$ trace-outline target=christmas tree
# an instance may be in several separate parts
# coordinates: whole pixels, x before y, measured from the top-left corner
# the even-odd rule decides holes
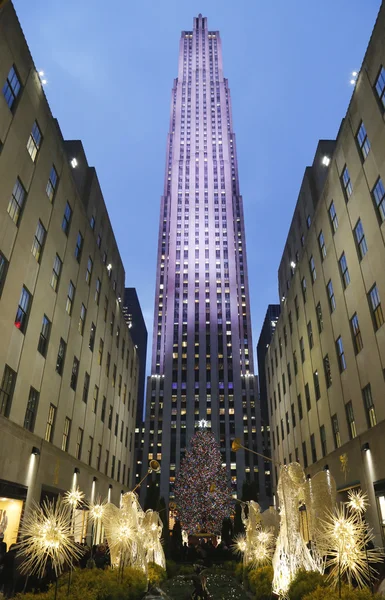
[[[213,434],[205,429],[201,429],[192,437],[190,447],[183,460],[175,484],[175,497],[177,508],[177,517],[180,521],[182,528],[190,534],[201,532],[220,534],[223,520],[231,515],[233,511],[233,503],[231,493],[231,488],[227,479],[226,471],[222,464],[222,459],[219,446]]]

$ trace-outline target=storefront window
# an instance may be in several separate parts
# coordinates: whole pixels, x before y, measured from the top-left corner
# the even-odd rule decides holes
[[[17,500],[1,497],[0,500],[0,537],[4,536],[4,541],[7,545],[8,550],[12,544],[16,543],[19,527],[23,504],[22,500]]]

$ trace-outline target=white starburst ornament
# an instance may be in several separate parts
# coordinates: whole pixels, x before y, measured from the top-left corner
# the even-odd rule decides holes
[[[102,520],[107,502],[104,499],[103,502],[100,498],[95,502],[91,502],[88,504],[89,514],[90,517],[94,522],[98,522]]]
[[[35,503],[30,511],[24,517],[21,532],[21,541],[18,545],[18,555],[22,558],[21,573],[30,575],[36,574],[41,578],[44,574],[49,561],[57,576],[62,572],[65,565],[70,565],[82,555],[83,550],[74,542],[70,511],[60,498],[55,502],[44,501],[41,506]]]
[[[64,503],[69,505],[74,509],[76,509],[82,502],[84,498],[85,494],[80,490],[78,486],[75,488],[73,488],[65,493],[64,496],[63,501]]]
[[[347,503],[348,508],[357,513],[362,514],[366,512],[368,505],[368,497],[366,493],[362,492],[362,490],[348,490],[348,496],[349,500]]]

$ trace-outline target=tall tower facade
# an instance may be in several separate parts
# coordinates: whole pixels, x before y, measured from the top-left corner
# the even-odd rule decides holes
[[[164,191],[161,200],[151,374],[147,392],[144,474],[152,457],[161,463],[160,492],[166,499],[173,496],[173,483],[185,450],[200,421],[206,421],[220,443],[235,495],[240,494],[243,481],[264,475],[263,466],[251,453],[231,452],[231,441],[237,436],[248,447],[257,450],[259,428],[257,381],[254,374],[243,208],[239,188],[235,135],[233,131],[230,91],[223,73],[221,38],[218,31],[208,31],[206,18],[201,15],[194,19],[193,31],[182,31],[179,49],[178,75],[172,90],[170,122],[167,145]]]

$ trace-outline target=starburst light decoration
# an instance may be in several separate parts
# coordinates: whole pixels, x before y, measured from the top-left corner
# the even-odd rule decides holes
[[[107,504],[106,500],[102,501],[99,497],[96,502],[93,501],[88,504],[89,514],[90,518],[95,522],[100,522],[103,518],[105,508]]]
[[[246,536],[243,534],[237,534],[234,538],[234,542],[231,547],[232,552],[237,555],[244,555],[247,546],[246,541]]]
[[[64,496],[63,501],[64,503],[69,505],[74,509],[76,509],[82,502],[84,498],[85,494],[81,491],[79,487],[77,486],[76,488],[74,487],[70,490],[65,493]]]
[[[40,505],[34,503],[33,508],[24,516],[21,532],[21,541],[18,545],[18,555],[22,558],[21,573],[29,575],[37,574],[41,578],[44,574],[49,561],[57,577],[62,572],[65,565],[70,565],[82,555],[83,551],[81,547],[76,544],[73,538],[73,531],[69,507],[59,498],[56,502],[50,502],[46,500]]]
[[[370,564],[382,561],[384,555],[381,548],[368,548],[368,544],[375,538],[357,511],[348,511],[346,506],[342,503],[320,523],[328,558],[326,562],[326,567],[330,567],[329,578],[336,586],[342,577],[347,579],[349,586],[354,579],[361,588],[365,586],[377,572]]]
[[[347,503],[348,508],[354,512],[361,514],[365,513],[368,506],[368,497],[366,493],[362,492],[359,488],[358,490],[348,490],[348,497],[349,499]]]

